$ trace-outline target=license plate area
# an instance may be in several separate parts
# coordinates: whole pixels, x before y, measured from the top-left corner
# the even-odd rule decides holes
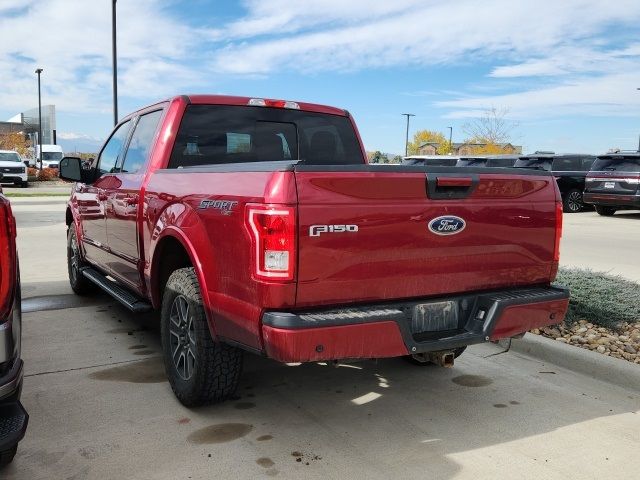
[[[615,188],[615,182],[605,182],[604,184],[604,188],[611,189]]]
[[[417,334],[429,332],[438,332],[458,329],[459,312],[458,303],[454,301],[443,301],[441,302],[435,302],[418,304],[413,307],[411,326],[411,330],[413,334]]]

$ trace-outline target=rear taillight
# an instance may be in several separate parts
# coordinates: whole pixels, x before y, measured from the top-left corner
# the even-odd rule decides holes
[[[255,278],[263,280],[278,280],[289,281],[294,279],[295,261],[295,233],[296,229],[295,214],[295,208],[277,205],[264,205],[248,204],[246,208],[246,221],[252,237],[253,257],[253,274]]]
[[[560,245],[562,233],[563,213],[563,206],[561,202],[556,202],[555,207],[555,238],[554,253],[552,269],[551,276],[551,281],[555,280],[559,266],[560,250]]]
[[[0,323],[5,322],[13,304],[15,283],[16,267],[15,232],[15,220],[12,213],[9,202],[4,198],[0,198]]]

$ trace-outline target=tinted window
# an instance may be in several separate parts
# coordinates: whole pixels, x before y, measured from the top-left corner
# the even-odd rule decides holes
[[[589,171],[595,160],[595,158],[593,157],[587,157],[582,159],[582,170],[585,171]]]
[[[552,170],[557,171],[581,171],[581,157],[560,157],[554,159],[553,162]]]
[[[551,159],[545,158],[519,158],[515,163],[514,167],[527,168],[531,168],[547,170],[547,171],[551,170]]]
[[[145,163],[151,149],[159,121],[162,115],[162,111],[158,110],[141,116],[138,121],[128,147],[124,161],[124,165],[119,170],[125,173],[133,173],[138,172]]]
[[[115,130],[100,154],[98,168],[100,174],[111,173],[115,173],[117,161],[128,133],[130,122],[129,120]]]
[[[456,166],[461,167],[467,166],[470,167],[482,167],[486,165],[487,161],[486,159],[460,159],[459,161],[458,159]]]
[[[487,166],[492,167],[511,167],[514,165],[515,159],[511,158],[497,158],[495,159],[489,159],[487,163]]]
[[[414,158],[407,158],[402,161],[402,165],[412,165],[435,166],[456,166],[458,159],[444,156],[441,158],[432,158],[428,159]]]
[[[8,152],[10,153],[4,152],[0,152],[0,161],[19,162],[21,162],[20,156],[17,153],[13,152]]]
[[[364,164],[361,149],[350,120],[345,117],[286,109],[258,107],[189,105],[181,123],[170,159],[169,168],[174,168],[200,165],[268,161],[302,160],[305,164],[316,165]]]
[[[616,157],[614,158],[597,158],[592,166],[591,170],[596,171],[611,171],[634,172],[640,172],[640,157]]]

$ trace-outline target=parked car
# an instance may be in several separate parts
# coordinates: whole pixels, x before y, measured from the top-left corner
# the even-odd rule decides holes
[[[558,266],[562,218],[560,193],[550,172],[524,169],[517,173],[482,169],[463,175],[454,167],[369,165],[352,116],[344,110],[322,105],[242,97],[200,95],[175,97],[128,115],[115,127],[91,169],[83,170],[80,158],[63,158],[60,177],[77,181],[67,208],[69,278],[72,289],[83,296],[98,286],[135,312],[159,309],[165,367],[174,393],[187,407],[224,400],[233,394],[239,380],[244,350],[284,362],[309,362],[406,356],[416,362],[450,366],[467,345],[519,335],[532,328],[561,322],[568,306],[569,290],[553,285]]]
[[[640,209],[640,152],[622,152],[598,156],[587,176],[584,197],[585,202],[594,205],[597,213],[604,216],[612,216],[617,210],[634,209]]]
[[[0,467],[5,466],[12,461],[15,455],[19,441],[24,437],[28,421],[28,414],[20,403],[23,375],[23,362],[20,357],[21,349],[21,302],[19,272],[15,238],[16,232],[16,227],[9,200],[0,193]]]
[[[534,155],[521,156],[515,163],[515,167],[540,169],[552,172],[556,179],[562,196],[563,206],[563,211],[567,213],[575,213],[584,210],[585,206],[583,200],[583,192],[585,188],[585,179],[588,172],[596,157],[591,155],[581,154],[532,154]]]
[[[59,145],[50,145],[42,144],[42,168],[52,168],[57,169],[59,165],[60,160],[64,157],[63,148]],[[39,146],[36,146],[36,157],[39,161],[38,153],[40,150]]]
[[[434,166],[455,166],[457,162],[460,157],[456,156],[442,155],[414,155],[412,156],[408,156],[403,158],[402,165],[411,165]]]
[[[456,166],[461,167],[477,167],[500,168],[504,168],[513,167],[519,156],[515,155],[489,155],[487,156],[461,156],[457,162]]]
[[[28,176],[27,169],[20,155],[16,151],[6,150],[0,150],[0,172],[3,176],[0,182],[14,184],[21,187],[28,187]]]

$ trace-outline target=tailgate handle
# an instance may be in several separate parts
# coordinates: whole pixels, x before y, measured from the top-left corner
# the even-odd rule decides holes
[[[449,174],[428,174],[426,181],[427,196],[431,199],[461,199],[469,197],[477,187],[479,183],[479,176],[476,174],[458,174],[453,173]]]
[[[469,177],[436,177],[437,179],[436,183],[438,187],[471,187],[472,183],[473,183],[473,179]]]

